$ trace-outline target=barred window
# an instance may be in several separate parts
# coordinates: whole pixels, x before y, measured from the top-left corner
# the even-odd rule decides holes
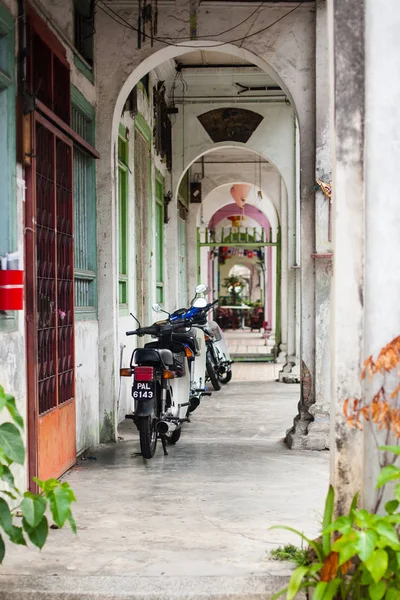
[[[97,318],[97,303],[96,214],[95,161],[96,160],[81,147],[75,144],[74,149],[74,256],[75,278],[75,313],[77,318],[83,319]],[[93,107],[87,102],[79,91],[73,88],[72,93],[72,127],[81,137],[94,146],[94,136],[95,124]]]

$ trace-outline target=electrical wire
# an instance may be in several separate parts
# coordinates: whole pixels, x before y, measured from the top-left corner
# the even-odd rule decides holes
[[[244,19],[240,22],[224,31],[215,34],[211,34],[207,36],[197,36],[196,39],[206,39],[210,37],[218,37],[225,34],[230,32],[239,27],[253,17],[262,7],[268,0],[262,0],[258,7],[249,15]],[[127,25],[132,28],[134,27],[113,9],[106,4],[103,0],[100,0],[105,7],[112,12],[115,16],[119,18]],[[186,41],[191,38],[185,37],[183,38],[176,38],[176,40],[182,40]],[[165,40],[170,38],[159,37],[158,40]],[[198,7],[200,6],[203,0],[200,0]],[[96,5],[98,4],[99,0],[96,0]],[[188,19],[187,23],[191,22]]]
[[[248,39],[266,31],[279,22],[297,10],[306,0],[301,0],[295,7],[283,15],[267,26],[257,31],[239,38],[222,42],[207,46],[207,49],[211,49],[233,43]],[[122,17],[115,11],[107,5],[105,4],[104,0],[98,0],[97,5],[106,15],[120,25],[138,33],[138,29]],[[153,37],[154,40],[169,46],[190,48],[195,50],[198,46],[172,43],[165,40],[169,39],[173,38],[165,38]],[[210,35],[197,37],[195,41],[202,38],[209,38]],[[145,37],[151,39],[151,36],[142,33]],[[187,41],[190,38],[176,38],[179,39],[183,39]],[[212,37],[215,37],[221,34],[213,34]],[[102,6],[98,3],[100,2],[104,5]],[[255,10],[259,10],[259,6],[258,8]]]

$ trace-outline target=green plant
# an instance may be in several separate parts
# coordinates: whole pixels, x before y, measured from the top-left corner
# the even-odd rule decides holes
[[[334,502],[334,488],[330,487],[326,499],[321,540],[309,540],[302,533],[287,527],[282,528],[295,533],[308,543],[313,554],[311,564],[300,566],[294,571],[287,587],[273,597],[277,598],[286,593],[287,600],[293,600],[301,589],[314,588],[313,600],[399,600],[400,596],[400,468],[394,464],[400,455],[400,445],[389,445],[379,446],[375,437],[379,451],[381,469],[376,486],[377,491],[375,505],[372,511],[358,508],[358,494],[354,497],[348,513],[333,520]],[[344,413],[349,426],[363,429],[363,419],[373,427],[377,425],[380,430],[386,430],[386,441],[395,436],[398,444],[400,439],[400,409],[396,408],[400,387],[391,385],[392,391],[387,391],[386,376],[400,367],[400,336],[382,349],[376,361],[370,357],[365,361],[362,378],[380,376],[379,388],[369,405],[358,399],[344,402]],[[394,496],[386,501],[383,514],[379,514],[386,485],[397,481],[394,487]],[[396,400],[396,407],[390,404]]]
[[[224,279],[224,286],[228,291],[231,297],[231,300],[233,304],[240,300],[241,293],[244,287],[244,282],[241,277],[233,275]]]
[[[297,547],[292,544],[286,544],[288,545],[271,550],[270,555],[274,560],[285,561],[291,561],[300,566],[304,566],[310,564],[309,553],[307,549]]]
[[[46,512],[49,506],[54,523],[60,528],[68,521],[72,529],[76,534],[76,525],[71,510],[71,504],[76,500],[73,492],[68,483],[61,483],[53,478],[46,481],[35,480],[42,494],[34,494],[30,492],[21,493],[16,486],[12,468],[13,464],[23,465],[25,461],[25,450],[21,434],[24,427],[24,422],[17,409],[15,399],[10,395],[5,393],[4,388],[0,385],[0,412],[7,410],[13,422],[5,422],[0,425],[0,564],[3,560],[5,555],[5,546],[2,532],[7,535],[12,543],[27,546],[27,538],[41,550],[46,541],[49,527]],[[22,516],[21,526],[15,525],[17,514]]]

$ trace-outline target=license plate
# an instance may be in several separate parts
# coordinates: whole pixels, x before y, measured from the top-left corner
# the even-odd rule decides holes
[[[144,382],[134,381],[132,389],[132,395],[135,400],[149,400],[154,399],[156,381]]]

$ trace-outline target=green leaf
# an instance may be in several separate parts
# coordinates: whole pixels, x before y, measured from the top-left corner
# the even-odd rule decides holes
[[[74,534],[77,534],[77,529],[75,520],[70,510],[68,517],[67,517],[70,524],[72,530]]]
[[[393,526],[382,519],[377,522],[375,526],[375,530],[380,536],[384,538],[385,542],[391,547],[394,547],[395,550],[400,550],[400,541],[398,537],[397,533]]]
[[[379,582],[371,584],[368,589],[371,600],[381,600],[384,596],[386,592],[386,585],[384,581],[379,581]]]
[[[37,484],[40,489],[46,494],[50,493],[51,492],[57,487],[60,485],[57,479],[52,478],[45,481],[43,481],[35,477],[33,479]]]
[[[31,492],[26,492],[22,501],[21,504],[23,515],[28,524],[33,528],[37,527],[41,521],[46,509],[47,504],[45,498],[39,495],[35,495],[30,493]]]
[[[370,513],[366,510],[365,509],[361,509],[354,512],[356,525],[361,528],[373,528],[376,520],[376,515]]]
[[[4,541],[0,533],[0,564],[1,564],[4,558],[5,554],[5,546]]]
[[[10,539],[14,544],[26,546],[26,542],[24,537],[22,528],[21,527],[17,527],[13,525],[8,533]]]
[[[381,580],[385,573],[387,569],[388,563],[388,555],[383,549],[379,549],[374,551],[368,560],[364,563],[369,571],[375,583],[377,583]]]
[[[287,600],[293,600],[296,596],[300,588],[302,582],[309,569],[304,566],[299,567],[293,572],[289,582],[287,596]]]
[[[357,509],[359,498],[359,492],[357,492],[354,496],[352,500],[352,502],[350,508],[350,512],[351,512]]]
[[[22,439],[19,431],[15,425],[7,422],[0,425],[0,446],[7,457],[18,464],[23,464],[25,459],[25,451]]]
[[[12,514],[10,510],[7,502],[2,498],[0,498],[0,527],[8,534],[12,527]]]
[[[48,522],[46,516],[43,516],[39,524],[35,527],[31,527],[23,517],[23,526],[31,542],[40,549],[44,546],[48,535]]]
[[[334,579],[328,583],[327,589],[326,589],[324,597],[323,595],[323,600],[333,600],[333,599],[336,595],[337,591],[339,587],[342,583],[342,580],[338,579]]]
[[[10,415],[16,424],[22,429],[24,429],[24,422],[16,406],[15,398],[10,395],[6,394],[6,408],[7,408]]]
[[[367,569],[368,568],[363,568],[361,572],[361,583],[362,585],[367,586],[374,582],[371,575]]]
[[[385,597],[385,600],[399,600],[399,595],[398,588],[390,587],[388,590]]]
[[[383,446],[379,447],[379,450],[389,452],[391,452],[397,455],[400,455],[400,445],[397,446],[391,445],[387,446]]]
[[[376,543],[378,538],[377,534],[373,531],[369,530],[370,531],[360,531],[358,534],[358,539],[356,545],[356,550],[360,560],[364,562],[368,560],[372,553],[375,548]]]
[[[333,514],[334,506],[334,489],[332,485],[330,485],[326,499],[325,506],[323,521],[323,526],[322,543],[324,555],[327,556],[331,550],[331,534],[325,531],[332,523]]]
[[[327,582],[319,582],[316,586],[312,597],[313,599],[314,600],[322,600],[324,599],[324,595],[328,584]]]
[[[0,392],[0,412],[5,408],[6,404],[6,398],[5,394]]]
[[[388,514],[392,514],[396,511],[400,504],[398,500],[390,500],[392,501],[388,501],[385,505],[385,509]]]
[[[283,589],[274,594],[271,598],[271,600],[276,600],[281,596],[287,593],[288,589],[287,587]]]
[[[400,479],[400,469],[394,465],[386,465],[381,471],[378,477],[376,488],[378,489],[384,486],[388,482],[393,480]]]
[[[343,534],[349,534],[352,530],[352,519],[348,516],[342,516],[337,519],[328,527],[323,531],[327,533],[337,531]]]
[[[282,526],[276,525],[278,526],[273,526],[268,529],[282,529],[294,533],[300,537],[312,547],[316,553],[320,562],[323,562],[324,558],[323,552],[322,545],[314,540],[311,540],[302,534],[302,533],[295,529],[287,526]]]
[[[10,492],[6,490],[1,490],[0,493],[7,496],[8,497],[13,500],[17,500],[17,496]]]
[[[0,480],[4,481],[10,487],[16,490],[15,486],[15,482],[14,477],[11,471],[8,466],[4,465],[0,465]]]
[[[71,497],[70,490],[60,487],[56,487],[48,496],[50,502],[50,506],[54,521],[59,527],[62,527],[67,519],[70,513],[71,501]]]

